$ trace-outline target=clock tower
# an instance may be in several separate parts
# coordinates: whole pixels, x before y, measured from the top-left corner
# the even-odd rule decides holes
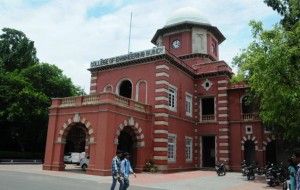
[[[204,63],[219,60],[219,55],[218,46],[226,39],[223,35],[218,29],[217,27],[211,25],[207,18],[202,15],[198,9],[187,7],[176,10],[167,20],[163,28],[158,29],[151,41],[151,42],[157,46],[165,46],[168,51],[183,60],[191,66],[194,64]]]

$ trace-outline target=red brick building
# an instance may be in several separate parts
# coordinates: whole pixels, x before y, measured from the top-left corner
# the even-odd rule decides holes
[[[146,161],[151,158],[160,171],[166,172],[214,167],[215,163],[226,160],[226,164],[233,170],[238,170],[243,159],[249,162],[257,160],[261,166],[268,161],[276,162],[278,155],[275,150],[275,138],[263,128],[257,115],[246,102],[247,93],[245,84],[235,85],[231,84],[230,80],[233,74],[231,68],[223,61],[219,60],[219,46],[225,39],[222,33],[196,10],[191,8],[184,8],[176,11],[167,21],[163,28],[158,29],[151,41],[156,47],[151,49],[114,57],[93,61],[90,68],[91,78],[90,95],[84,96],[53,99],[50,111],[46,151],[43,168],[47,170],[64,170],[65,166],[63,159],[65,152],[87,152],[90,156],[90,164],[87,170],[87,174],[104,175],[111,175],[111,160],[117,149],[130,152],[133,165],[136,171],[143,171]]]

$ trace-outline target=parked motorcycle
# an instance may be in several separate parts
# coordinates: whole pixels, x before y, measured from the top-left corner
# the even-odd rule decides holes
[[[255,167],[252,165],[251,165],[247,167],[245,172],[246,172],[247,179],[250,180],[254,180],[255,178]]]
[[[280,183],[284,183],[289,177],[288,170],[284,167],[282,163],[281,163],[280,167],[276,167],[276,166],[272,164],[272,167],[269,168],[266,174],[266,180],[268,185],[271,186],[276,186],[280,184]]]
[[[226,162],[226,159],[225,161],[221,163],[217,163],[215,169],[216,167],[216,171],[218,175],[219,176],[225,176],[226,174],[226,168],[224,162]]]
[[[267,170],[266,175],[266,180],[268,185],[272,187],[272,186],[276,186],[279,185],[279,179],[278,177],[280,173],[278,171],[276,167],[272,164],[271,163],[271,167]]]
[[[247,165],[246,164],[246,160],[243,160],[241,164],[242,176],[246,176],[246,171]]]

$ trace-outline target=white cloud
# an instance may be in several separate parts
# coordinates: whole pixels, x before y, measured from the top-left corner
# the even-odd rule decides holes
[[[130,13],[133,12],[131,43],[131,51],[139,51],[153,47],[151,40],[157,29],[163,27],[168,17],[172,12],[181,7],[190,6],[197,8],[209,19],[213,26],[217,26],[227,39],[220,47],[220,58],[229,63],[236,54],[250,42],[251,38],[250,28],[248,24],[251,19],[257,20],[278,21],[279,17],[272,9],[268,7],[260,0],[243,1],[239,0],[194,0],[178,1],[168,0],[134,1],[116,0],[112,1],[106,0],[80,0],[76,1],[60,0],[45,1],[40,5],[32,7],[22,4],[23,0],[0,0],[0,28],[8,27],[23,31],[35,44],[38,53],[37,56],[41,61],[56,65],[63,70],[65,75],[71,78],[75,85],[83,86],[88,93],[89,91],[90,79],[90,73],[88,69],[91,61],[127,53],[128,49],[128,44]],[[88,17],[88,10],[98,11],[98,7],[100,17]]]

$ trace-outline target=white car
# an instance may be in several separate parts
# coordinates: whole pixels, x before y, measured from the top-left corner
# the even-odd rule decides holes
[[[64,162],[67,163],[71,163],[71,153],[66,153],[68,154],[64,155]]]
[[[72,151],[71,156],[70,160],[71,158],[71,163],[79,164],[80,162],[80,153],[78,152],[73,152]]]
[[[80,153],[76,152],[69,152],[71,153],[67,153],[64,157],[64,162],[66,163],[70,163],[79,164],[81,159],[80,158]]]
[[[84,172],[86,169],[87,167],[88,169],[89,161],[89,156],[84,157],[82,160],[81,158],[80,165],[80,166]]]

